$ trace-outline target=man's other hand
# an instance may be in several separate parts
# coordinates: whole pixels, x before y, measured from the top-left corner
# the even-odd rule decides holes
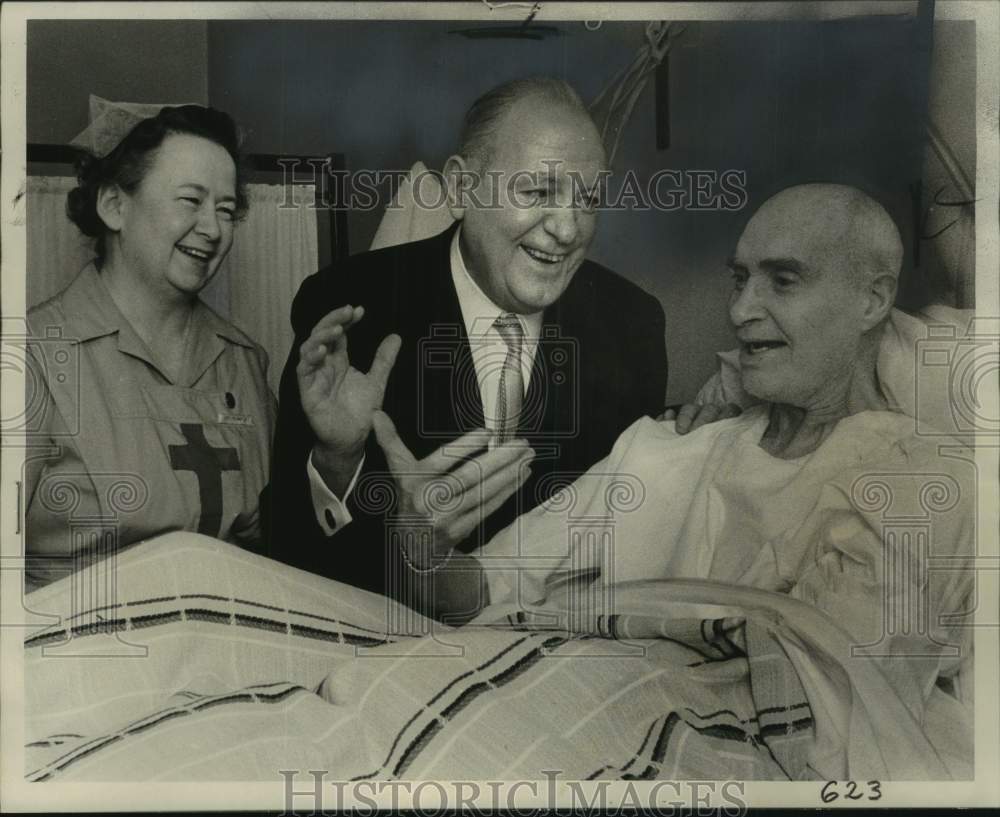
[[[353,367],[348,357],[348,329],[363,318],[364,308],[347,305],[331,311],[315,325],[309,337],[300,347],[300,359],[296,369],[302,406],[317,440],[314,461],[331,488],[336,492],[345,473],[348,478],[360,461],[367,438],[371,430],[373,412],[381,407],[388,379],[401,344],[400,336],[392,334],[386,337],[376,351],[370,370],[365,373]]]
[[[417,526],[414,537],[403,537],[412,544],[405,556],[418,569],[430,567],[436,559],[445,557],[486,518],[500,507],[530,475],[529,464],[535,453],[522,438],[487,450],[492,434],[484,429],[477,429],[438,449],[422,460],[416,460],[399,436],[392,421],[384,412],[376,411],[372,420],[377,440],[384,453],[397,488],[397,505],[395,513],[398,520],[412,519]],[[423,537],[427,523],[433,528],[430,542]],[[467,456],[474,451],[483,451],[473,457]]]
[[[740,415],[743,411],[738,405],[731,403],[724,404],[685,404],[676,409],[670,408],[665,411],[656,419],[660,421],[675,420],[675,428],[678,434],[684,435],[704,425],[720,420],[732,418]]]

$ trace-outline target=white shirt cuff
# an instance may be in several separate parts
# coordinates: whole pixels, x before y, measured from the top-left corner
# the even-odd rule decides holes
[[[360,474],[364,463],[364,455],[361,460],[345,492],[343,500],[339,499],[329,488],[326,484],[313,463],[312,451],[307,461],[307,473],[309,478],[312,501],[316,520],[326,535],[330,536],[351,522],[352,517],[346,506],[346,501],[353,490]]]

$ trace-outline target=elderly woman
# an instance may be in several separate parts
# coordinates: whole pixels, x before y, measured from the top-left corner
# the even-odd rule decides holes
[[[66,212],[83,234],[95,239],[96,257],[65,290],[27,314],[33,337],[68,340],[78,365],[69,376],[52,376],[45,357],[37,358],[44,403],[41,437],[52,449],[29,459],[26,484],[27,584],[29,591],[129,544],[169,531],[191,530],[245,545],[259,539],[258,497],[266,482],[274,407],[265,376],[267,361],[263,349],[199,300],[198,294],[211,281],[231,248],[235,226],[247,206],[239,174],[238,136],[230,116],[210,108],[188,105],[163,108],[156,116],[140,121],[105,157],[85,156],[78,165],[79,186],[70,192]],[[36,354],[52,344],[35,344]]]

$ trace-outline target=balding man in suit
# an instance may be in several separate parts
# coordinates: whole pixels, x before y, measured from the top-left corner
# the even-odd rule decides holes
[[[283,374],[271,485],[270,555],[314,572],[397,597],[414,562],[393,535],[396,519],[421,519],[426,538],[468,552],[608,453],[617,435],[640,416],[661,411],[667,378],[663,311],[657,300],[617,274],[584,258],[596,230],[598,188],[607,169],[600,134],[576,93],[563,81],[541,78],[510,82],[485,94],[470,107],[458,150],[444,165],[450,208],[457,224],[432,238],[354,256],[306,279],[295,300],[292,317],[297,339]]]

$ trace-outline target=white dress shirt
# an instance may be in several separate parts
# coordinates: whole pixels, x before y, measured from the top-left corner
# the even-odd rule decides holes
[[[454,235],[450,252],[451,272],[470,346],[482,403],[486,429],[493,431],[498,430],[495,415],[502,367],[508,351],[507,345],[493,324],[502,315],[509,314],[489,299],[468,272],[459,245],[460,228]],[[530,380],[542,324],[542,311],[527,315],[517,315],[524,332],[521,355],[522,383],[526,394]]]
[[[497,318],[508,313],[490,300],[470,275],[463,259],[459,243],[461,228],[454,233],[450,249],[450,269],[473,359],[486,428],[491,431],[496,431],[496,410],[501,370],[509,348],[493,325]],[[351,516],[346,506],[346,500],[354,488],[364,462],[360,463],[347,489],[343,500],[339,499],[326,485],[314,465],[311,454],[307,466],[313,503],[317,521],[326,534],[331,535],[351,522]],[[522,383],[526,394],[529,386],[544,314],[540,311],[526,315],[517,315],[524,331],[524,338],[521,348]]]

